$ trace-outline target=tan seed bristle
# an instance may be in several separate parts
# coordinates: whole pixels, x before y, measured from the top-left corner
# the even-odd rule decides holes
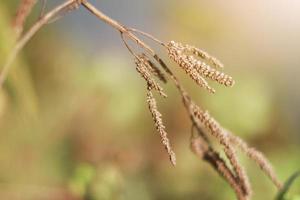
[[[149,63],[142,57],[144,56],[137,56],[135,59],[136,69],[146,81],[148,85],[148,89],[151,90],[153,89],[157,91],[158,93],[164,97],[168,97],[167,96],[163,91],[162,87],[153,79],[149,70]]]
[[[160,112],[159,112],[157,108],[157,104],[155,99],[151,91],[148,91],[147,94],[147,102],[149,106],[149,109],[152,115],[156,128],[160,135],[162,144],[163,144],[169,156],[170,160],[173,165],[176,165],[176,156],[172,149],[170,142],[167,136],[167,132],[165,131],[165,127],[162,120],[161,116],[162,116]]]

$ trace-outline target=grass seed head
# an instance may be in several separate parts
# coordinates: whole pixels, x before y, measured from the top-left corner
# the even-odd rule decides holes
[[[153,121],[154,119],[155,126],[157,130],[160,135],[162,144],[163,144],[169,156],[170,160],[173,165],[176,165],[176,156],[173,150],[172,149],[170,142],[167,136],[167,132],[165,131],[165,127],[162,120],[162,116],[160,112],[158,110],[156,101],[151,91],[148,91],[147,94],[147,101],[149,108],[150,111],[152,115]]]
[[[207,53],[195,47],[189,45],[185,45],[172,41],[167,44],[168,53],[170,58],[176,62],[181,68],[185,70],[186,73],[190,75],[190,76],[197,84],[206,89],[212,93],[216,91],[210,87],[204,78],[204,77],[215,81],[222,85],[229,86],[233,86],[235,82],[231,76],[227,75],[208,65],[204,62],[196,58],[195,55],[210,62],[216,67],[222,68],[223,66],[220,61],[215,58],[211,56]]]

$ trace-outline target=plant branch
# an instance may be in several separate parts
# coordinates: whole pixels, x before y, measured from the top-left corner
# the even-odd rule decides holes
[[[144,36],[149,38],[154,41],[163,46],[166,46],[166,44],[158,39],[152,35],[150,34],[137,29],[131,28],[130,28],[127,30],[138,33]]]
[[[174,83],[182,95],[186,93],[176,77],[172,72],[167,66],[163,60],[159,57],[151,47],[141,40],[134,34],[130,31],[137,32],[148,37],[164,46],[165,46],[165,44],[152,36],[149,34],[143,32],[136,29],[129,28],[120,23],[106,15],[87,1],[85,1],[81,3],[84,7],[98,18],[114,28],[120,32],[122,36],[126,35],[128,38],[135,42],[143,49],[150,53],[153,57],[162,67],[169,75],[172,79]]]

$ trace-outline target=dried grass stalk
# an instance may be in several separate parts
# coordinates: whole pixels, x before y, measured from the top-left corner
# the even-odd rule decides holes
[[[209,114],[193,103],[189,95],[184,89],[177,78],[152,48],[133,33],[138,31],[131,29],[112,19],[103,13],[86,0],[67,0],[46,14],[41,16],[39,20],[20,38],[11,52],[6,62],[0,75],[0,89],[5,80],[11,65],[17,55],[27,43],[44,25],[66,13],[66,11],[71,11],[81,5],[91,13],[120,32],[123,37],[124,33],[129,39],[135,42],[146,52],[150,54],[161,66],[169,76],[179,91],[183,98],[183,102],[190,115],[192,121],[196,126],[200,137],[191,141],[192,150],[201,158],[210,163],[227,181],[236,192],[239,200],[248,200],[250,197],[251,190],[248,178],[243,168],[239,164],[233,143],[238,146],[252,159],[258,164],[261,168],[273,181],[277,187],[282,187],[271,166],[263,155],[254,149],[249,147],[240,139],[230,134],[221,127]],[[215,93],[214,89],[210,87],[204,78],[208,78],[226,86],[230,86],[234,85],[234,80],[229,76],[214,68],[222,68],[223,64],[219,60],[205,52],[193,46],[180,44],[172,41],[167,44],[163,43],[147,33],[139,32],[162,45],[167,48],[169,57],[177,63],[196,83],[210,92]],[[160,95],[166,96],[159,85],[152,76],[158,77],[161,81],[166,82],[166,78],[144,53],[136,57],[135,53],[128,48],[128,49],[135,57],[136,69],[146,81],[148,86],[147,101],[156,127],[161,137],[162,142],[174,166],[176,163],[176,158],[171,146],[161,118],[161,114],[157,108],[156,102],[152,94],[152,90],[158,91]],[[36,0],[22,0],[14,24],[21,34],[25,20]],[[214,149],[210,145],[206,133],[202,133],[202,128],[206,130],[210,135],[214,136],[223,147],[226,156],[230,162],[226,163]],[[198,59],[200,58],[207,61],[212,64],[213,68]],[[232,169],[228,166],[232,165]]]
[[[151,91],[148,91],[147,94],[147,102],[155,124],[156,128],[160,135],[162,144],[163,144],[169,156],[171,162],[175,167],[176,163],[176,156],[172,149],[170,142],[167,136],[167,132],[165,131],[165,127],[162,121],[161,116],[162,116],[160,112],[159,112],[157,108],[157,104],[155,99]]]
[[[250,147],[240,138],[236,136],[235,136],[228,132],[228,134],[230,138],[231,143],[235,144],[236,145],[251,159],[258,165],[261,169],[270,179],[278,189],[281,189],[282,188],[282,184],[280,180],[278,179],[276,174],[272,166],[266,157],[260,152],[255,149]]]

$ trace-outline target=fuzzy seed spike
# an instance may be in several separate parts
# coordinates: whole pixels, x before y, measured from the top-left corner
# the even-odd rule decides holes
[[[230,139],[227,133],[219,124],[214,118],[210,116],[208,112],[203,111],[200,107],[193,103],[191,103],[191,111],[195,118],[199,120],[197,121],[203,125],[205,129],[207,129],[210,134],[216,138],[223,147],[224,151],[234,170],[238,178],[240,183],[243,187],[244,192],[246,196],[251,196],[252,190],[249,182],[248,177],[244,169],[240,164],[237,157],[236,151],[231,144]]]
[[[248,200],[248,196],[245,196],[243,189],[239,183],[239,181],[228,166],[227,165],[225,161],[219,154],[219,153],[214,150],[204,139],[199,136],[195,137],[191,137],[191,149],[199,158],[204,160],[206,161],[225,179],[235,192],[238,199],[239,200]]]
[[[193,46],[189,45],[185,45],[184,48],[187,52],[190,52],[195,55],[205,60],[206,60],[212,64],[213,64],[214,67],[219,68],[224,68],[224,67],[223,63],[216,58],[207,53],[207,52]]]
[[[170,42],[168,45],[168,51],[169,57],[177,63],[191,78],[193,80],[201,87],[205,88],[207,90],[211,93],[215,93],[215,90],[209,86],[206,80],[202,77],[191,63],[188,55],[183,54],[183,52],[181,48],[177,47],[177,43],[173,42]]]
[[[197,84],[211,92],[214,93],[214,90],[208,86],[207,82],[202,78],[205,77],[215,81],[222,85],[229,86],[233,86],[235,82],[232,77],[221,72],[213,68],[196,58],[192,55],[186,53],[191,53],[200,57],[204,57],[209,61],[218,66],[222,66],[218,60],[199,50],[194,47],[187,45],[182,45],[181,43],[177,43],[173,41],[170,41],[167,46],[169,57],[177,63],[180,67],[184,69]]]
[[[169,156],[171,162],[175,167],[176,163],[176,156],[173,150],[172,149],[170,142],[167,136],[167,132],[165,131],[165,127],[162,120],[161,116],[162,116],[160,112],[159,112],[157,108],[157,104],[155,99],[151,91],[148,91],[147,94],[147,101],[149,108],[150,111],[152,115],[153,121],[154,119],[155,126],[157,130],[160,135],[162,144],[163,144]]]

